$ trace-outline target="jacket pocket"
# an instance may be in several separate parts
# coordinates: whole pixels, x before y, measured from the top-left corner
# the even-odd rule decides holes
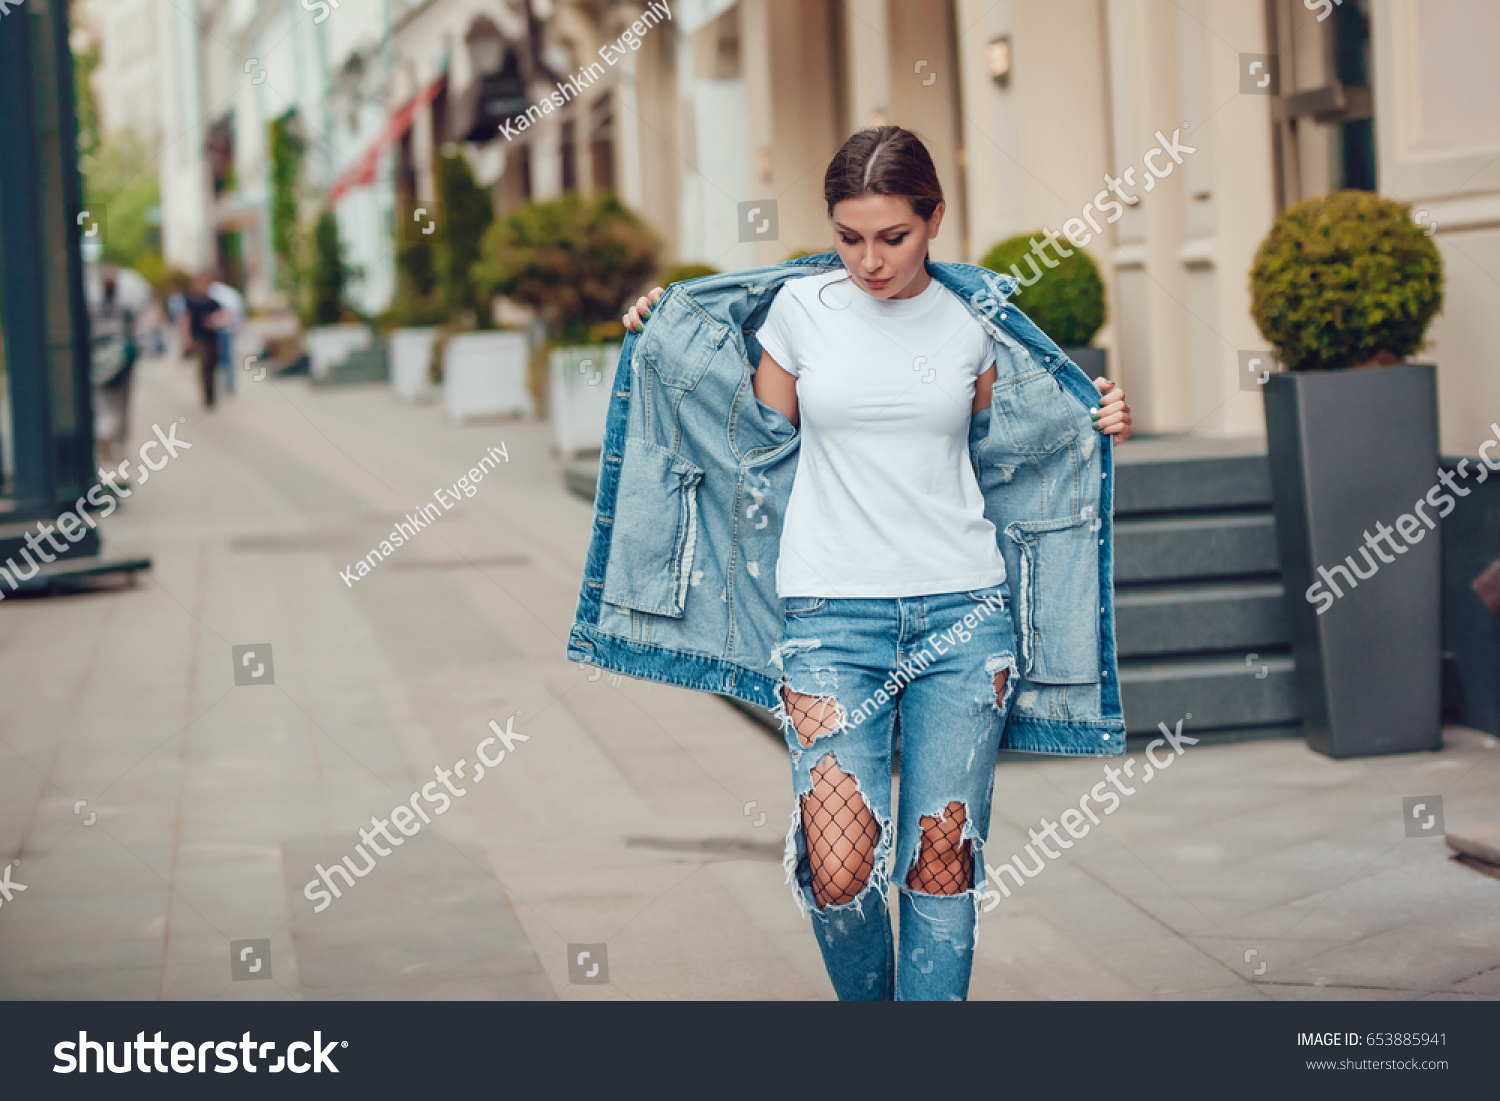
[[[1085,415],[1081,407],[1066,394],[1050,371],[1040,370],[998,381],[993,388],[989,438],[1006,451],[1022,455],[1050,454],[1073,442],[1077,437],[1080,418]]]
[[[1027,679],[1046,684],[1090,684],[1100,680],[1100,600],[1098,545],[1087,517],[1078,516],[1055,520],[1017,521],[1007,526],[1006,533],[1020,549],[1020,574],[1013,609]]]
[[[638,438],[627,438],[621,467],[611,541],[602,594],[603,602],[655,615],[682,618],[691,572],[698,529],[697,491],[704,469],[667,449]]]
[[[664,296],[642,335],[638,353],[665,386],[685,391],[692,390],[699,382],[730,333],[729,327],[712,317],[678,289],[669,299]]]

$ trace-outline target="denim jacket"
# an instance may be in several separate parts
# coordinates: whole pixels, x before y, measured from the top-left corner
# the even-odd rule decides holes
[[[783,603],[774,590],[781,524],[797,465],[799,432],[783,415],[755,398],[751,382],[762,353],[755,333],[785,281],[840,269],[838,254],[830,252],[771,266],[700,278],[668,287],[641,333],[626,335],[615,377],[598,474],[593,527],[567,657],[623,674],[723,694],[771,709],[780,683],[772,655],[782,641]],[[1084,372],[1008,300],[1018,281],[972,265],[929,261],[929,274],[953,291],[995,341],[997,368],[991,407],[971,417],[968,450],[1005,562],[1020,655],[1003,748],[1051,754],[1116,756],[1126,748],[1115,644],[1112,569],[1113,466],[1110,441],[1092,429],[1090,412],[1100,397]]]

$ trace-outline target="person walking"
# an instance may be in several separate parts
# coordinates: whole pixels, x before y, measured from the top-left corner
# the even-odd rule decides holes
[[[664,290],[641,297],[622,319],[644,342],[633,356],[629,432],[602,478],[594,558],[608,561],[601,580],[586,576],[569,652],[659,679],[729,692],[753,668],[748,657],[732,665],[708,649],[728,635],[727,655],[748,654],[763,625],[750,538],[773,503],[737,488],[733,510],[709,491],[749,464],[769,464],[800,435],[796,469],[780,523],[775,575],[783,628],[769,664],[781,668],[776,713],[788,748],[795,796],[784,861],[797,904],[809,909],[827,973],[840,1000],[964,1000],[968,994],[984,870],[978,854],[989,829],[995,765],[1023,675],[1024,732],[1014,744],[1041,752],[1113,754],[1123,750],[1107,589],[1110,533],[1082,494],[1100,495],[1110,468],[1097,442],[1129,439],[1132,415],[1119,386],[1098,379],[1093,409],[1082,402],[1085,378],[1011,303],[989,301],[986,325],[948,283],[977,278],[963,271],[935,280],[928,251],[946,211],[941,185],[928,150],[911,131],[885,125],[853,134],[828,165],[823,188],[837,259],[775,286],[771,268],[683,287],[671,325],[653,341],[646,327]],[[736,394],[731,320],[755,317],[760,351],[746,413]],[[718,454],[662,445],[700,431],[715,446],[726,422],[732,463],[710,469]],[[893,827],[892,768],[897,731],[901,736],[900,815]],[[899,903],[899,952],[886,898],[893,852]],[[662,496],[683,502],[678,513],[634,519]],[[1020,572],[1009,578],[997,525],[986,513],[1000,517]],[[765,446],[745,418],[771,426]],[[652,437],[659,407],[672,428]]]
[[[201,272],[193,277],[190,288],[184,298],[183,309],[179,316],[179,328],[183,349],[197,361],[205,409],[212,409],[215,405],[215,378],[220,358],[217,330],[229,320],[222,308],[209,294],[211,280]]]
[[[221,280],[216,280],[209,285],[207,293],[221,307],[223,322],[216,330],[219,363],[224,372],[224,386],[226,393],[234,394],[236,373],[235,356],[236,338],[245,321],[246,315],[244,298],[236,288]]]
[[[122,457],[127,437],[130,384],[138,354],[136,326],[139,307],[121,290],[119,272],[113,267],[106,267],[92,274],[86,283],[89,310],[95,438],[99,456],[105,466],[116,466]]]

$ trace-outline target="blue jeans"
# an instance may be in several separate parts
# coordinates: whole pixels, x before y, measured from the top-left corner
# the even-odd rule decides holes
[[[219,361],[224,373],[226,393],[233,393],[235,389],[234,340],[236,335],[228,329],[219,329],[216,333]]]
[[[1016,648],[1007,586],[1003,583],[979,590],[902,598],[786,598],[783,640],[771,660],[783,669],[781,696],[776,708],[792,759],[795,801],[783,862],[799,908],[810,912],[829,978],[841,1000],[965,1000],[984,884],[982,846],[989,827],[995,763],[1013,687]],[[894,948],[887,898],[893,837],[899,901],[899,962]],[[899,823],[892,829],[892,760],[898,717],[902,743]],[[995,681],[1004,672],[1004,694],[998,696]]]

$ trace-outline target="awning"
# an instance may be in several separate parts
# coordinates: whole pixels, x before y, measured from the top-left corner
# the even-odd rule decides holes
[[[345,192],[354,187],[370,185],[375,182],[376,169],[380,156],[389,148],[400,140],[412,123],[417,111],[431,102],[446,87],[447,77],[445,73],[392,115],[370,147],[343,171],[328,192],[327,201],[329,205],[335,204]]]

